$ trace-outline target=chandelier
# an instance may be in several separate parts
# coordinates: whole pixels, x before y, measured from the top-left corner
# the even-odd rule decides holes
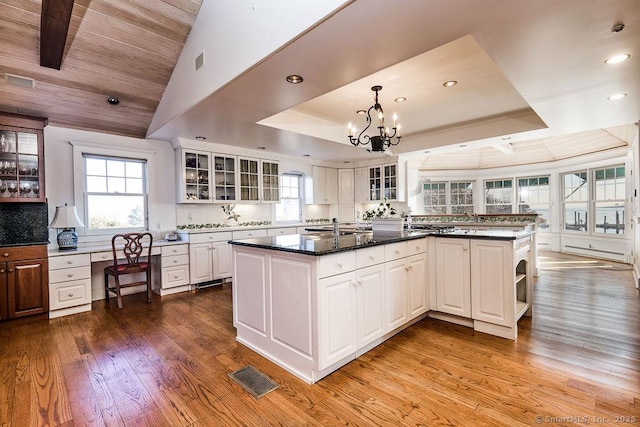
[[[393,114],[393,125],[392,129],[393,133],[391,135],[389,127],[385,127],[384,114],[382,107],[378,100],[378,92],[382,90],[382,86],[377,85],[370,88],[375,92],[375,104],[371,106],[366,113],[366,126],[363,131],[358,134],[357,138],[353,135],[357,134],[357,128],[350,123],[348,124],[349,138],[352,145],[356,146],[372,144],[368,151],[379,152],[384,152],[386,148],[397,145],[400,141],[400,126],[397,122],[397,115]],[[372,119],[371,114],[373,109],[377,112],[378,124],[378,134],[371,136],[366,134],[366,132],[372,124]]]

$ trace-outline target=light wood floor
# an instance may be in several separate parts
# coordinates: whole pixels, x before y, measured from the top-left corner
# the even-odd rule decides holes
[[[628,266],[607,263],[578,265],[579,258],[547,253],[542,260],[547,268],[534,285],[534,317],[521,320],[518,341],[506,340],[433,319],[421,321],[314,385],[308,385],[234,341],[230,285],[155,299],[149,305],[142,294],[125,297],[123,310],[99,300],[91,312],[53,320],[38,317],[0,323],[0,422],[1,426],[60,425],[202,426],[399,425],[521,426],[538,425],[640,425],[640,300]],[[257,401],[231,380],[227,374],[251,363],[281,386]]]

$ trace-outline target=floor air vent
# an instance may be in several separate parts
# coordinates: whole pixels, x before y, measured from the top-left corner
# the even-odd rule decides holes
[[[5,83],[15,86],[26,88],[35,88],[35,80],[25,77],[5,73],[4,78]]]

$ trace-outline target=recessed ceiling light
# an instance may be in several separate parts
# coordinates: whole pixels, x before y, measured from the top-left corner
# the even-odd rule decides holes
[[[310,155],[308,154],[304,154],[301,156],[306,157],[310,157]]]
[[[262,146],[258,146],[257,149],[260,150],[266,150],[266,147]]]
[[[511,137],[503,137],[502,140],[505,141],[506,141],[511,139]]]
[[[350,163],[350,161],[348,160],[346,161],[342,162],[346,164]]]
[[[606,65],[607,64],[617,64],[623,62],[631,57],[630,56],[629,54],[618,54],[620,55],[615,55],[605,60]]]
[[[207,138],[203,136],[196,136],[195,139],[200,140],[206,140]]]
[[[394,100],[397,103],[405,102],[408,99],[405,97],[399,97]]]
[[[442,84],[445,87],[452,87],[456,85],[457,85],[458,82],[454,80],[449,80],[451,81],[447,81]]]
[[[429,154],[430,152],[431,151],[427,150],[423,152],[426,154]]]
[[[364,110],[357,110],[356,113],[360,115],[362,115],[366,114],[366,111]]]
[[[618,94],[614,94],[608,97],[608,100],[618,100],[623,98],[627,96],[627,94],[625,93],[616,93]]]
[[[458,147],[463,148],[467,147],[467,145],[465,144],[463,144]]]
[[[111,105],[118,105],[120,101],[119,100],[117,97],[108,96],[106,100]]]
[[[303,82],[303,76],[293,74],[286,77],[287,82],[294,84],[298,84]]]

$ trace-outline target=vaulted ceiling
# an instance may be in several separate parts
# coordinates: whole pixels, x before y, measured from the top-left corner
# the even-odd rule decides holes
[[[481,168],[546,161],[628,145],[638,132],[632,124],[640,119],[640,0],[428,0],[358,0],[323,3],[326,11],[310,18],[286,40],[229,75],[215,87],[203,84],[220,78],[221,69],[287,24],[300,23],[304,9],[286,8],[276,1],[200,0],[75,0],[60,71],[39,66],[41,2],[37,0],[2,0],[0,8],[0,111],[47,117],[52,125],[166,140],[204,136],[208,141],[255,149],[259,144],[269,152],[333,161],[369,159],[373,154],[347,144],[346,123],[361,120],[354,112],[372,105],[371,85],[382,85],[381,99],[387,113],[397,109],[404,130],[402,143],[391,152],[406,155],[418,168]],[[204,52],[208,63],[194,74],[182,75],[181,62],[193,73],[194,52]],[[615,66],[603,64],[606,57],[627,52],[632,58]],[[304,83],[294,86],[283,81],[291,73],[303,74]],[[628,95],[616,103],[605,98],[618,91]],[[451,79],[459,82],[454,88],[442,88],[443,81]],[[407,102],[396,105],[392,99],[406,95]],[[117,106],[107,104],[108,96],[120,99]],[[619,23],[624,23],[624,31],[611,31]],[[268,24],[256,31],[257,19]],[[198,40],[187,40],[198,29]]]
[[[60,71],[40,66],[40,46],[41,0],[3,0],[0,5],[0,111],[47,118],[50,124],[144,138],[203,0],[75,0]],[[117,107],[106,103],[107,97],[117,97],[121,103]]]

